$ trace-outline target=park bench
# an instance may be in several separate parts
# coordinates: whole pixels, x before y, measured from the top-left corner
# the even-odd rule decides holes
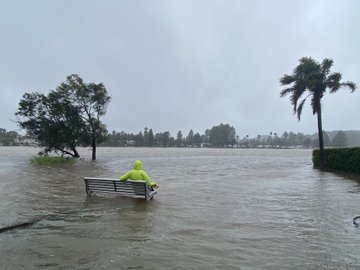
[[[107,193],[116,194],[124,196],[128,196],[138,198],[144,198],[150,201],[157,192],[148,186],[145,181],[136,180],[119,181],[119,179],[105,178],[84,177],[86,192],[89,195],[94,192],[95,193]]]

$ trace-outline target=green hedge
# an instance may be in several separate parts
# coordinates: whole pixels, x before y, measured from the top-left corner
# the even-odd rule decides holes
[[[360,147],[355,147],[351,148],[328,148],[324,149],[324,161],[325,159],[324,169],[331,170],[336,170],[348,172],[358,174],[360,175]],[[315,167],[320,167],[320,149],[314,149],[312,155],[313,163]]]

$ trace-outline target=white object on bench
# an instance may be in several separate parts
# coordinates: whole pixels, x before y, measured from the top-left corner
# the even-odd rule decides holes
[[[147,185],[145,181],[138,180],[134,180],[120,181],[119,179],[105,178],[84,177],[86,192],[89,196],[92,192],[120,194],[119,195],[135,197],[141,197],[147,200],[151,200],[157,192]]]

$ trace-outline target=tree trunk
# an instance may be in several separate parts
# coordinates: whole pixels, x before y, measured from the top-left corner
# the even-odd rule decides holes
[[[92,141],[92,160],[96,160],[96,138],[93,138]]]
[[[76,158],[79,158],[80,156],[75,147],[73,148],[74,156],[72,157]]]
[[[74,153],[72,153],[66,150],[61,148],[56,148],[62,152],[62,156],[66,154],[69,155],[74,158],[79,158],[80,156],[75,148],[71,149]]]
[[[319,109],[317,113],[318,127],[319,146],[320,152],[320,169],[324,169],[324,144],[323,140],[322,123],[321,108],[321,104],[319,104]]]

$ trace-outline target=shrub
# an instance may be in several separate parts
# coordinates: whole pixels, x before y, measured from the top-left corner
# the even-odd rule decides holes
[[[360,147],[353,147],[351,148],[330,148],[324,149],[324,158],[325,162],[324,167],[328,170],[335,170],[353,173],[360,174]],[[315,167],[320,167],[320,149],[314,149],[312,155],[313,163]]]
[[[77,161],[73,158],[65,157],[44,156],[35,156],[30,159],[30,162],[35,165],[49,165],[66,164],[73,164]]]

